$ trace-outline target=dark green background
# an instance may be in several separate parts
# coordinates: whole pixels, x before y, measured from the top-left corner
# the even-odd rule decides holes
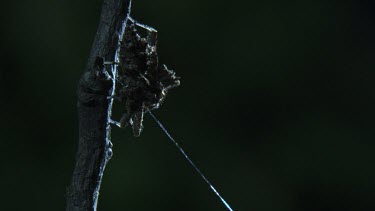
[[[375,2],[370,0],[330,1],[323,0],[277,1],[246,0],[240,1],[206,0],[134,0],[132,13],[134,18],[159,30],[159,49],[160,61],[176,71],[182,79],[182,85],[170,92],[163,106],[154,113],[166,126],[235,210],[244,211],[375,211],[374,126],[375,78]],[[65,206],[65,191],[72,173],[77,140],[76,84],[83,71],[96,29],[101,7],[101,0],[38,0],[24,0],[1,3],[1,38],[0,106],[1,210],[63,210]],[[130,129],[114,129],[112,133],[114,155],[106,168],[99,200],[99,210],[121,211],[162,210],[226,210],[219,200],[186,162],[151,118],[146,116],[144,133],[139,139],[133,138]],[[115,118],[120,118],[120,108],[116,107]]]

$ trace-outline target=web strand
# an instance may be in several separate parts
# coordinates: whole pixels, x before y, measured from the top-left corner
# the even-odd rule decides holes
[[[217,195],[225,206],[229,211],[233,211],[233,210],[230,206],[218,192],[211,183],[204,175],[199,169],[192,161],[187,155],[184,151],[169,133],[166,129],[156,117],[149,111],[150,116],[154,119],[159,126],[169,138],[175,145],[179,150],[184,157],[199,174],[203,179],[209,186],[212,191]]]

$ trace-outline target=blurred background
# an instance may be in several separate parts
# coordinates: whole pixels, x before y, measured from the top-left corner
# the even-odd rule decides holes
[[[244,0],[240,1],[206,0],[177,1],[173,0],[134,0],[132,17],[159,30],[159,51],[160,61],[176,71],[182,79],[181,87],[171,90],[163,106],[154,113],[201,169],[233,208],[240,211],[366,211],[375,210],[374,128],[375,78],[375,2],[370,0],[332,1],[317,0],[279,1]],[[1,210],[65,210],[65,191],[71,179],[78,138],[76,99],[76,85],[84,69],[99,19],[102,0],[5,1],[1,9],[1,23],[0,122]],[[144,132],[140,138],[134,138],[130,129],[113,128],[112,137],[114,155],[107,166],[101,188],[98,209],[115,211],[172,210],[227,210],[199,176],[188,164],[151,118],[146,115]],[[116,106],[114,119],[119,119],[123,108]]]

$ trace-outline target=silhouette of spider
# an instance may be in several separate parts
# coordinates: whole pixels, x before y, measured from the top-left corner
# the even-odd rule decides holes
[[[123,115],[118,125],[122,128],[126,127],[130,123],[133,129],[134,136],[139,137],[143,129],[143,124],[142,124],[144,113],[157,108],[161,105],[165,98],[168,90],[180,84],[179,77],[176,77],[174,71],[168,69],[166,65],[159,65],[156,48],[157,42],[157,31],[151,27],[138,23],[130,18],[125,30],[125,34],[121,43],[120,54],[120,59],[118,73],[118,79],[120,86],[117,90],[115,98],[125,104],[126,111]],[[142,38],[136,30],[136,26],[146,29],[147,33],[147,38]]]

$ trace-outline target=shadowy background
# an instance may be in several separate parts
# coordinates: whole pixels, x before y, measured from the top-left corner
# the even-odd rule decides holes
[[[159,30],[159,60],[176,71],[183,84],[170,92],[163,106],[153,113],[161,120],[234,209],[241,211],[364,211],[375,210],[374,104],[375,100],[374,70],[375,64],[375,2],[368,0],[343,1],[305,0],[300,1],[252,0],[241,1],[201,0],[178,1],[172,0],[134,0],[132,17]],[[72,174],[77,141],[76,85],[83,71],[97,26],[102,1],[76,0],[38,1],[25,0],[4,2],[1,7],[1,31],[0,114],[1,210],[65,210],[65,191]],[[112,137],[114,155],[106,168],[99,199],[99,210],[121,211],[178,210],[185,211],[226,210],[220,201],[187,163],[151,118],[146,116],[144,132],[140,138],[133,138],[130,129],[113,128]],[[117,107],[114,119],[120,119],[121,108]]]

